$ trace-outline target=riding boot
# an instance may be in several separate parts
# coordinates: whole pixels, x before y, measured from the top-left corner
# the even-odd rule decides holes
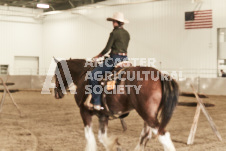
[[[94,109],[100,111],[98,110],[103,110],[104,108],[100,106],[102,105],[94,105],[93,109],[94,107]]]
[[[84,103],[85,106],[89,109],[93,109],[94,106],[93,105],[91,102],[92,96],[93,95],[89,94],[85,102]]]
[[[85,102],[84,101],[84,105],[90,110],[94,110],[93,109],[100,111],[98,110],[103,110],[104,108],[100,106],[102,105],[93,105],[91,102],[92,96],[93,95],[89,94]]]

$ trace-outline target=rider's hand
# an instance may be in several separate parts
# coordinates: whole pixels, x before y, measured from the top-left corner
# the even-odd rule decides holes
[[[95,61],[100,57],[101,57],[100,53],[99,55],[93,57],[92,60]]]

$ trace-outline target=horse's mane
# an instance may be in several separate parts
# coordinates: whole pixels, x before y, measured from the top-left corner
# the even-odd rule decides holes
[[[84,62],[87,60],[85,59],[71,59],[71,58],[65,61],[67,61],[76,62],[74,63]]]
[[[78,65],[83,65],[84,66],[86,62],[91,62],[93,61],[88,61],[85,59],[71,59],[71,58],[65,61],[68,63],[70,63]],[[87,65],[87,67],[88,67],[88,66]]]
[[[57,62],[57,66],[56,69],[59,68],[57,69],[62,69],[62,64],[66,62],[70,71],[77,70],[81,70],[81,72],[85,72],[91,69],[91,66],[84,67],[86,62],[88,62],[84,59],[71,59],[71,58],[67,60],[62,60]],[[56,72],[58,70],[55,70],[55,74]],[[82,68],[83,67],[85,68]]]
[[[66,64],[79,65],[81,67],[80,65],[83,65],[84,67],[86,60],[84,59],[71,59],[71,58],[67,60],[62,60],[58,62],[57,63],[58,68],[62,68],[61,64],[63,64],[61,63],[65,61],[68,63]]]
[[[80,74],[79,76],[78,74],[79,80],[82,80],[85,76],[88,70],[89,71],[90,71],[94,69],[95,67],[90,65],[88,65],[93,63],[92,61],[88,61],[85,59],[68,59],[70,60],[66,60],[66,61],[68,65],[68,67],[70,71],[77,70]],[[76,76],[78,75],[73,75],[72,73],[72,76]],[[86,64],[87,63],[89,64]]]

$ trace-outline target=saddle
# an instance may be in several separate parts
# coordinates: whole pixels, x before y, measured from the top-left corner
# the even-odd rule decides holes
[[[123,73],[121,72],[124,71],[128,68],[132,66],[132,64],[128,61],[124,61],[119,63],[115,66],[115,69],[111,72],[116,72],[116,75],[112,74],[104,78],[101,82],[101,84],[103,88],[106,87],[108,91],[110,91],[114,89],[115,89],[116,85],[118,85],[120,83],[121,79],[119,79],[119,75]],[[108,106],[107,103],[106,95],[107,95],[104,91],[102,94],[102,103],[107,112],[108,116],[109,114],[109,119],[115,119],[119,118],[121,119],[127,116],[128,116],[129,113],[116,114],[111,111]]]
[[[100,82],[102,86],[103,87],[107,86],[107,90],[113,90],[120,80],[118,77],[122,72],[123,71],[132,66],[132,64],[128,61],[124,61],[119,63],[115,66],[115,69],[111,72],[115,71],[116,72],[116,76],[112,75],[110,75],[106,77],[101,81]],[[113,113],[114,112],[110,110],[107,104],[106,95],[107,95],[104,91],[102,94],[102,103],[105,109],[106,109],[105,114],[108,115],[110,120],[117,119],[119,118],[121,122],[124,131],[128,130],[127,129],[127,125],[124,120],[123,118],[127,117],[129,115],[129,111],[128,113],[117,114]],[[92,98],[88,99],[86,99],[90,101],[85,101],[86,105],[88,103],[90,103],[91,99]],[[115,77],[112,77],[113,76]],[[112,78],[109,78],[110,77]],[[110,79],[112,80],[109,80]]]

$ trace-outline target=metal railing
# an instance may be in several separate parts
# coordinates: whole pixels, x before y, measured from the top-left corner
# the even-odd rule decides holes
[[[212,78],[221,77],[221,74],[219,70],[217,69],[181,69],[183,68],[177,69],[172,69],[166,68],[161,70],[162,71],[166,71],[170,74],[173,74],[175,72],[179,74],[179,76],[182,76],[184,78],[192,78],[196,77],[207,78]]]
[[[183,68],[178,69],[166,68],[162,68],[161,71],[170,75],[176,76],[174,75],[176,75],[183,78],[192,78],[196,77],[207,78],[212,78],[221,77],[221,75],[220,70],[216,69],[182,69]],[[48,68],[41,68],[37,69],[27,68],[21,68],[19,69],[13,69],[9,70],[10,75],[47,75],[47,74],[49,70]]]

